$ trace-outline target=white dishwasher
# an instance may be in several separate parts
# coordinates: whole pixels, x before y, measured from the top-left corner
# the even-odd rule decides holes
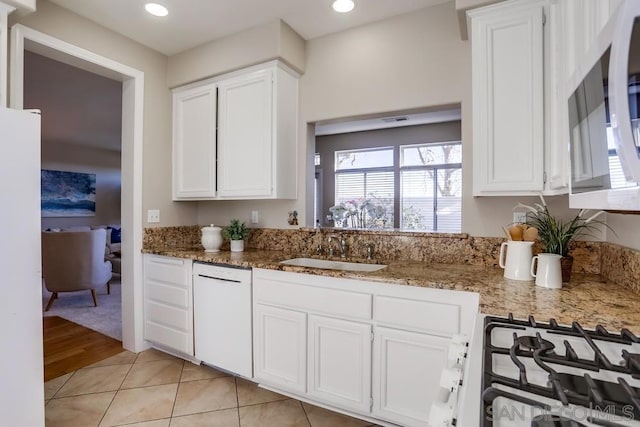
[[[250,269],[229,267],[203,263],[193,263],[193,278],[195,357],[205,363],[248,378],[252,378],[252,291],[251,287],[252,273]]]

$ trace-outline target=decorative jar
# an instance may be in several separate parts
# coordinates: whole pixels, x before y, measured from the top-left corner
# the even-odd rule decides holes
[[[222,234],[222,229],[212,224],[210,226],[206,226],[201,229],[202,233],[201,243],[207,253],[219,252],[223,241]]]

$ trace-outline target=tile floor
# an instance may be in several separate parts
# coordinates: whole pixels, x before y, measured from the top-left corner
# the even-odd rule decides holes
[[[372,424],[332,412],[258,387],[253,383],[204,366],[198,366],[152,349],[136,354],[126,351],[87,367],[45,383],[45,403],[46,427],[134,426],[155,427],[252,427],[256,426],[299,427],[364,427]]]

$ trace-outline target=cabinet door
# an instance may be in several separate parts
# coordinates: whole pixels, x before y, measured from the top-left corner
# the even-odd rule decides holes
[[[370,413],[371,379],[371,325],[335,319],[319,316],[309,315],[309,395],[313,396],[324,402],[362,413]]]
[[[210,199],[215,197],[216,169],[215,153],[216,145],[216,89],[214,84],[207,85],[174,92],[173,103],[173,200],[187,200]]]
[[[544,183],[544,139],[543,24],[543,4],[538,1],[532,4],[518,3],[518,7],[490,7],[468,13],[472,18],[472,59],[474,195],[490,194],[494,192],[506,194],[527,191],[542,191]]]
[[[437,397],[441,372],[446,367],[449,339],[430,335],[380,327],[374,328],[373,376],[373,416],[407,426],[427,426],[431,405]]]
[[[272,193],[273,177],[272,133],[273,117],[273,74],[271,70],[263,70],[251,74],[219,82],[219,121],[218,160],[219,172],[218,193],[220,197],[269,197]]]
[[[193,334],[192,260],[150,255],[146,254],[144,258],[144,339],[178,351],[188,355],[194,355]]]
[[[260,304],[254,304],[254,372],[256,379],[267,384],[300,393],[306,393],[307,343],[307,315],[297,311],[282,309]]]

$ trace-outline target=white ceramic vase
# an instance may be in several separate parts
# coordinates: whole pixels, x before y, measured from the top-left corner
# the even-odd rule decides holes
[[[504,269],[504,277],[508,279],[526,281],[533,281],[533,277],[530,272],[531,268],[532,248],[534,242],[524,241],[508,241],[501,244],[499,259],[499,266]]]
[[[243,252],[244,248],[244,240],[230,240],[230,248],[231,252]]]
[[[561,255],[548,253],[542,253],[533,257],[531,261],[531,273],[535,278],[535,285],[547,288],[558,289],[562,287]]]
[[[218,252],[222,244],[223,240],[221,232],[223,230],[219,227],[215,226],[212,223],[210,226],[206,226],[200,229],[202,232],[201,243],[207,253]]]

